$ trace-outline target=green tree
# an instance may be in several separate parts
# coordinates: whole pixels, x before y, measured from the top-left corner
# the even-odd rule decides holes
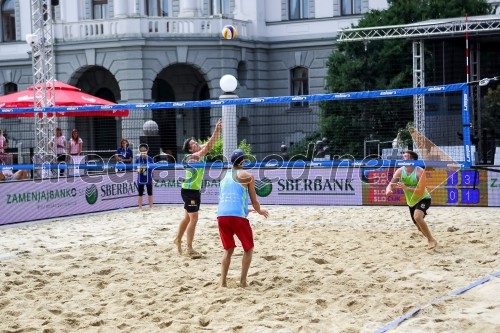
[[[326,89],[330,92],[344,92],[403,88],[412,86],[412,42],[404,39],[388,39],[365,44],[360,42],[339,43],[338,50],[330,54],[327,65]],[[413,118],[411,98],[402,105],[392,107],[408,109],[405,117],[391,115],[390,101],[383,101],[374,106],[373,102],[342,103],[332,102],[320,104],[323,110],[320,129],[321,135],[327,137],[335,146],[340,154],[351,154],[359,157],[362,152],[363,143],[369,133],[378,139],[385,140],[392,140],[401,129],[405,129]],[[373,10],[366,14],[355,28],[408,24],[433,19],[459,17],[489,14],[493,8],[484,0],[388,0],[388,10]],[[392,124],[384,123],[383,119],[391,119]],[[347,136],[345,128],[351,129]]]
[[[211,150],[206,158],[207,162],[221,161],[223,158],[223,143],[222,134],[220,134],[218,140],[214,144]],[[243,150],[245,154],[249,156],[249,159],[255,160],[255,157],[251,153],[251,145],[247,142],[245,138],[239,143],[237,148]],[[208,138],[205,140],[200,140],[200,145],[205,144],[210,139]]]
[[[489,125],[485,126],[487,127],[493,126],[493,129],[500,124],[500,84],[495,89],[491,88],[488,88],[487,93],[484,99],[485,101],[485,106],[482,117],[482,122]]]

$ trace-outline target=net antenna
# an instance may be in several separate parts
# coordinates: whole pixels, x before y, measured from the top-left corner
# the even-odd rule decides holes
[[[454,159],[421,133],[414,128],[410,128],[409,131],[412,137],[415,146],[421,158],[425,163],[430,161],[437,162],[442,162],[443,166],[447,172],[437,175],[437,183],[433,182],[432,186],[428,186],[429,194],[453,177],[461,168],[463,166]]]
[[[484,78],[478,81],[477,81],[479,86],[484,87],[482,86],[486,86],[492,81],[496,81],[500,80],[500,76],[495,76],[497,77],[488,78]]]

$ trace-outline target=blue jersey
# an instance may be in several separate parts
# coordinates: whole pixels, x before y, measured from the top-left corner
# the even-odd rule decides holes
[[[131,149],[129,148],[125,148],[121,147],[117,149],[116,154],[120,156],[124,159],[130,159],[132,157],[133,153]]]
[[[219,189],[219,197],[218,212],[217,216],[233,216],[247,218],[248,212],[248,189],[238,182],[236,177],[237,173],[232,170],[229,170],[223,180],[221,181]]]
[[[137,183],[140,184],[152,184],[152,169],[149,165],[154,163],[152,158],[149,156],[138,156],[135,161],[136,166],[135,164],[136,172],[139,168],[142,172],[138,172]]]

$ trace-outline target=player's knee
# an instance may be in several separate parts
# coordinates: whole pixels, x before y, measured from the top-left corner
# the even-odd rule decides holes
[[[424,216],[425,216],[423,212],[421,211],[415,211],[414,216],[413,216],[415,221],[420,222],[424,221]]]

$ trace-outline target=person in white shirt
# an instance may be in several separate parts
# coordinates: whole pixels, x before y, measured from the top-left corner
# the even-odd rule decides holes
[[[5,153],[6,148],[7,150],[8,144],[7,140],[3,135],[3,133],[1,129],[0,130],[0,153]]]
[[[62,131],[61,128],[56,128],[56,135],[55,139],[52,143],[52,146],[56,148],[57,159],[58,163],[65,162],[66,160],[66,143],[67,143],[66,139],[64,135],[62,135]],[[60,176],[64,175],[64,169],[60,169]]]
[[[3,135],[2,130],[0,130],[0,163],[8,164],[12,164],[12,155],[8,154],[6,154],[6,150],[8,147],[8,143],[7,139]]]
[[[68,148],[68,151],[69,155],[74,156],[78,156],[82,154],[83,140],[78,136],[78,132],[75,128],[72,132],[72,135],[70,139],[70,144]]]

